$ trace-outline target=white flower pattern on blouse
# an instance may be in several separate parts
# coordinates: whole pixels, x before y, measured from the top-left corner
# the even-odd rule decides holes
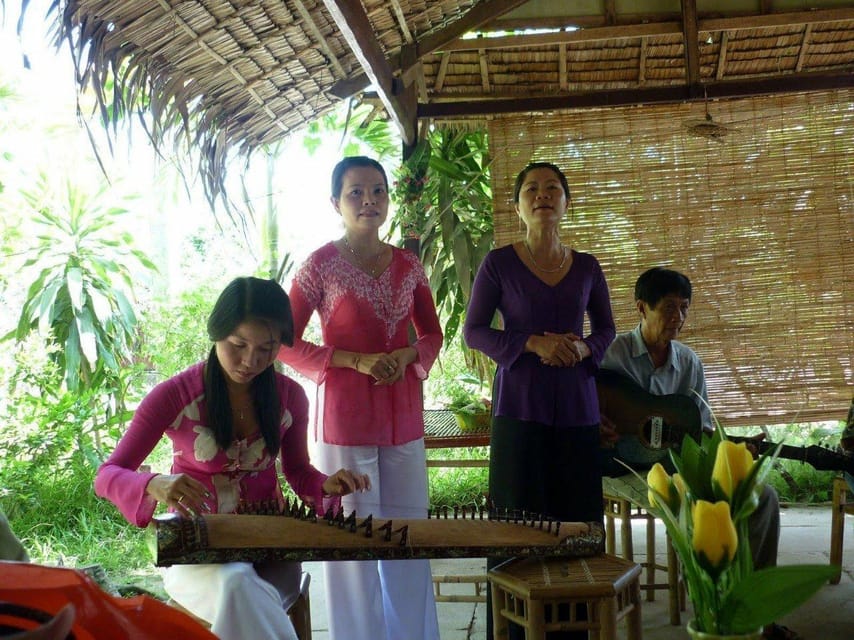
[[[192,400],[189,404],[185,405],[183,409],[176,417],[170,426],[173,429],[179,429],[185,418],[193,422],[198,423],[200,420],[200,414],[199,405],[204,398],[204,394],[202,394]]]
[[[213,433],[209,428],[202,425],[197,425],[192,428],[197,435],[193,442],[194,456],[197,461],[202,462],[208,462],[214,458],[219,448]]]
[[[310,303],[317,308],[321,317],[330,318],[341,299],[355,295],[373,307],[377,321],[383,325],[389,341],[396,334],[399,323],[409,318],[414,291],[421,284],[428,284],[422,268],[408,268],[399,287],[395,290],[389,281],[391,277],[393,263],[376,278],[369,275],[352,265],[338,254],[325,262],[313,261],[310,268],[301,269],[295,277]],[[417,262],[417,257],[410,252],[394,251],[393,260],[397,258]]]

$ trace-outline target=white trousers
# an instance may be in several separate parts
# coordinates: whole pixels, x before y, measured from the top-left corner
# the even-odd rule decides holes
[[[332,561],[324,563],[326,600],[331,640],[439,640],[439,633],[429,560]],[[375,528],[383,519],[404,518],[425,518],[428,506],[427,478],[423,438],[400,446],[341,446],[317,442],[318,468],[327,473],[346,468],[369,476],[372,490],[347,496],[342,500],[346,516],[354,509],[358,518],[373,514]]]
[[[299,596],[301,565],[295,562],[267,561],[256,565],[246,562],[236,562],[221,564],[174,565],[163,570],[164,587],[169,596],[193,614],[209,622],[213,633],[222,640],[297,640],[297,635],[286,612]]]

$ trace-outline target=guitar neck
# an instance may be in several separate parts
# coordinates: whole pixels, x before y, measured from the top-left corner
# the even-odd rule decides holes
[[[732,436],[727,438],[734,442],[744,442],[753,444],[760,455],[771,451],[780,446],[778,457],[798,461],[809,464],[818,470],[829,471],[845,471],[854,475],[854,456],[849,455],[816,445],[802,446],[780,445],[776,443],[761,440],[757,441],[749,437]]]

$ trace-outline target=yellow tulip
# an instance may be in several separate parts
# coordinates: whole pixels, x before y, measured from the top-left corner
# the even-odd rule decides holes
[[[680,493],[674,485],[674,480],[679,474],[675,474],[673,479],[668,475],[663,466],[659,463],[655,463],[649,471],[647,476],[648,492],[648,499],[652,507],[659,506],[659,497],[663,496],[666,504],[674,514],[678,513],[680,504]]]
[[[687,486],[680,473],[675,473],[672,478],[673,485],[677,491],[680,501],[684,501],[687,491]]]
[[[692,545],[701,562],[712,575],[716,576],[732,561],[738,547],[738,536],[730,514],[729,504],[725,501],[720,501],[713,503],[699,499],[693,506],[692,510],[693,526]]]
[[[754,463],[753,457],[744,443],[734,443],[725,439],[718,446],[712,474],[712,480],[717,483],[725,496],[731,500],[738,487],[748,476]]]

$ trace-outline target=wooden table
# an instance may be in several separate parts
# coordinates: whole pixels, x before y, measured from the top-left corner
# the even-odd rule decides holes
[[[460,428],[453,411],[445,409],[429,409],[423,411],[425,430],[425,449],[478,447],[489,446],[490,438],[490,428],[477,429],[463,432]],[[427,467],[488,467],[489,459],[427,459]]]

